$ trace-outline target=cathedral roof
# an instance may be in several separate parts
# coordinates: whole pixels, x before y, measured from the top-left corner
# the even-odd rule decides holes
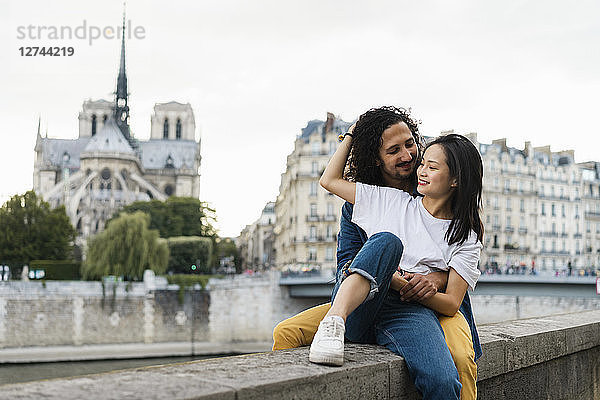
[[[173,168],[181,168],[183,167],[193,168],[195,160],[197,156],[198,148],[198,143],[194,141],[182,140],[160,140],[139,141],[142,156],[142,164],[145,169],[161,169],[166,167],[169,156],[171,157]]]
[[[109,118],[104,125],[98,134],[92,137],[87,145],[82,152],[89,153],[115,153],[136,155],[134,151],[127,140],[123,135],[113,118]]]
[[[48,165],[75,168],[79,168],[80,164],[80,154],[87,145],[90,139],[89,138],[69,139],[61,139],[41,138],[40,144],[42,148],[43,164]]]

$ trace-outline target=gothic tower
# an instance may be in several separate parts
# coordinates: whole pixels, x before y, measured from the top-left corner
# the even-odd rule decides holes
[[[125,65],[125,11],[123,15],[122,38],[121,49],[119,73],[118,73],[116,94],[114,116],[116,122],[120,130],[131,145],[135,147],[133,138],[130,133],[129,120],[130,119],[128,102],[127,79]]]

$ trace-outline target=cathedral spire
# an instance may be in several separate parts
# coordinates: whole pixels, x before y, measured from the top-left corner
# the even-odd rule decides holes
[[[129,112],[128,99],[127,80],[125,66],[125,29],[126,25],[125,10],[125,3],[124,5],[123,16],[121,49],[119,73],[118,72],[115,106],[115,120],[119,128],[125,137],[131,142],[132,140],[129,127]]]

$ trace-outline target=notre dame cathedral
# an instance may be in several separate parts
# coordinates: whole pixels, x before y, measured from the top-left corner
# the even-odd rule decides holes
[[[172,102],[155,104],[151,121],[150,139],[146,141],[135,140],[130,130],[127,79],[125,68],[125,30],[123,25],[120,60],[115,100],[85,100],[79,116],[79,137],[75,139],[56,139],[41,136],[39,123],[35,148],[33,190],[53,207],[64,205],[68,216],[78,233],[78,242],[82,243],[86,238],[103,230],[106,222],[118,209],[135,201],[164,200],[170,196],[199,197],[200,185],[201,141],[196,139],[194,114],[191,105]]]

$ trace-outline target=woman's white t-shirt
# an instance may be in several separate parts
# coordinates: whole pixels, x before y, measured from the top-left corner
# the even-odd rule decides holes
[[[352,221],[362,228],[366,233],[368,237],[380,232],[389,232],[395,235],[402,241],[404,249],[399,266],[404,271],[416,273],[427,274],[433,271],[447,271],[451,267],[474,289],[480,273],[477,267],[482,246],[473,230],[468,239],[460,245],[456,244],[449,245],[445,239],[446,232],[451,221],[433,217],[423,206],[421,197],[414,198],[404,191],[394,188],[375,186],[364,184],[357,182],[356,187],[355,203],[353,210]]]

